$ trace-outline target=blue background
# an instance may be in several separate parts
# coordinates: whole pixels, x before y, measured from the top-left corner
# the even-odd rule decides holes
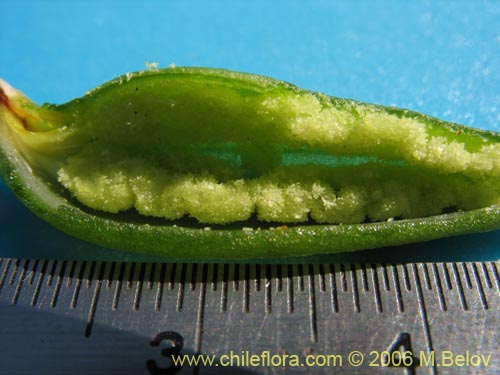
[[[0,5],[0,76],[38,102],[63,103],[102,83],[126,72],[145,69],[145,61],[158,62],[162,68],[170,65],[218,67],[261,74],[292,82],[304,88],[364,101],[409,108],[448,120],[487,129],[500,131],[500,1],[494,1],[288,1],[182,1],[163,2],[137,1],[3,1]],[[4,184],[0,182],[0,256],[79,259],[138,259],[130,255],[97,247],[62,234],[34,216],[17,201]],[[395,248],[374,250],[353,254],[297,260],[331,260],[361,262],[490,260],[500,258],[500,231],[483,234],[466,236]]]

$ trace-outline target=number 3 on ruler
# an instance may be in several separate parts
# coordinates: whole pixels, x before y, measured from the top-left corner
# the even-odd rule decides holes
[[[163,356],[168,358],[171,362],[170,367],[166,368],[162,368],[158,366],[155,360],[148,360],[146,363],[146,367],[151,375],[172,375],[176,374],[181,370],[182,366],[175,365],[171,358],[174,356],[179,356],[184,344],[184,339],[179,333],[172,331],[165,331],[157,334],[149,344],[154,347],[158,347],[163,340],[168,341],[171,345],[171,347],[163,349],[161,352]]]

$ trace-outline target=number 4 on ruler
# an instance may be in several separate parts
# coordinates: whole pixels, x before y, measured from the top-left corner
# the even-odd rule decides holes
[[[411,341],[410,333],[399,333],[387,349],[382,353],[381,359],[383,366],[394,367],[406,367],[406,375],[415,375],[416,373],[415,368],[420,365],[419,360],[413,356],[413,351]],[[400,348],[404,349],[401,352]]]

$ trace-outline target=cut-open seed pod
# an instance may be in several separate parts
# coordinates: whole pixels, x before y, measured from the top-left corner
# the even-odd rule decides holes
[[[0,169],[6,182],[29,209],[58,228],[81,239],[112,248],[195,260],[222,259],[270,258],[340,252],[395,245],[500,228],[500,134],[446,122],[411,111],[341,99],[303,90],[284,82],[265,77],[222,70],[198,68],[173,68],[159,71],[128,74],[112,81],[67,104],[38,106],[5,82],[0,80]]]

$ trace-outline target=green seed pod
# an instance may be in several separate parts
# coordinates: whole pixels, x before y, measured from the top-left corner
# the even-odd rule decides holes
[[[500,134],[446,122],[416,112],[332,97],[300,89],[287,83],[265,77],[222,70],[195,68],[172,68],[165,70],[128,74],[112,81],[67,104],[38,106],[4,82],[0,80],[0,168],[2,177],[28,208],[56,227],[74,236],[106,247],[189,260],[274,258],[342,252],[402,244],[500,228]]]

